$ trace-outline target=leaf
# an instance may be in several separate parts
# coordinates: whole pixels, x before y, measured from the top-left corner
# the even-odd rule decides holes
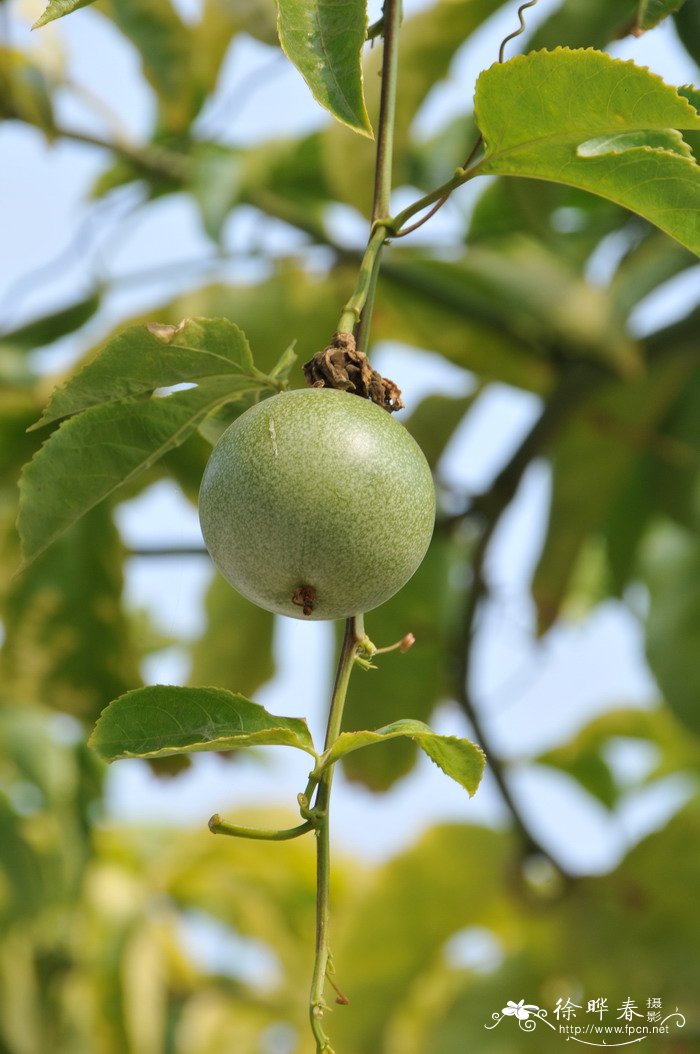
[[[581,145],[602,136],[675,129],[700,129],[700,114],[674,90],[649,71],[598,52],[557,49],[552,52],[541,51],[493,66],[478,77],[476,92],[476,116],[486,144],[486,155],[478,167],[480,173],[532,177],[576,186],[601,195],[645,217],[696,253],[700,253],[700,169],[691,158],[656,147],[653,135],[645,145],[634,145],[621,154],[609,153],[583,157],[578,153]]]
[[[361,55],[366,36],[367,21],[365,0],[278,0],[278,29],[281,46],[287,56],[300,72],[318,102],[342,123],[363,135],[372,137],[372,131],[364,100],[362,78]]]
[[[408,183],[411,145],[410,130],[420,106],[439,81],[446,76],[456,52],[476,29],[503,4],[504,0],[440,0],[403,21],[400,35],[400,68],[393,141],[394,186]],[[352,205],[369,217],[371,211],[375,150],[371,142],[360,140],[335,123],[323,135],[323,151],[326,180],[339,201]],[[372,118],[378,114],[381,84],[382,47],[375,45],[366,55],[364,66],[367,107]],[[471,144],[467,144],[463,157],[452,157],[450,176],[469,151]]]
[[[440,394],[432,394],[423,398],[406,421],[405,425],[419,444],[432,470],[436,469],[445,448],[468,411],[480,393],[478,388],[464,396],[451,396]]]
[[[9,580],[3,605],[4,639],[0,653],[0,676],[5,689],[26,700],[33,699],[83,719],[92,720],[111,698],[139,682],[137,658],[121,602],[123,549],[107,505],[93,510],[64,534],[54,549],[33,563],[24,575]]]
[[[528,42],[528,50],[536,50],[564,45],[573,48],[594,47],[602,50],[608,43],[628,33],[631,22],[635,14],[638,0],[588,0],[583,4],[564,1],[534,31]]]
[[[399,1005],[423,1003],[421,976],[427,965],[443,960],[446,941],[465,927],[503,927],[513,934],[506,894],[509,870],[514,865],[508,838],[503,832],[474,826],[444,824],[425,831],[413,845],[383,865],[363,883],[357,883],[355,898],[334,943],[335,962],[343,962],[342,985],[352,996],[352,1015],[335,1014],[333,1024],[334,1048],[350,1054],[379,1054],[392,1049],[387,1041]],[[466,1049],[460,1039],[447,1046],[434,1044],[432,1034],[420,1054],[460,1054],[469,1048],[481,1052],[483,1040]],[[448,1008],[452,1003],[455,990],[454,981],[443,995]],[[476,980],[476,973],[468,972],[470,984]],[[485,1014],[478,1018],[481,1034]],[[500,1050],[513,1054],[514,1048],[507,1046]],[[431,1004],[440,993],[429,993]],[[519,921],[524,913],[518,911],[515,916]],[[403,1044],[392,1047],[403,1052]]]
[[[502,177],[489,183],[477,199],[470,219],[468,239],[470,245],[491,245],[498,248],[521,234],[548,245],[561,258],[573,265],[578,273],[584,272],[586,263],[603,236],[629,222],[629,214],[619,206],[576,188],[529,179],[511,179]]]
[[[595,157],[608,154],[618,154],[639,147],[646,147],[665,150],[683,157],[692,157],[692,151],[679,132],[672,129],[663,129],[652,131],[638,131],[616,134],[611,134],[595,137],[581,144],[577,149],[577,156],[582,157]]]
[[[675,27],[682,43],[695,62],[700,64],[700,10],[697,3],[685,3],[674,16]]]
[[[59,310],[34,319],[17,329],[0,334],[0,348],[8,348],[12,350],[29,351],[48,345],[82,327],[99,310],[101,299],[99,293],[92,294]]]
[[[700,741],[689,736],[665,706],[649,710],[642,710],[630,708],[613,709],[595,718],[581,729],[572,740],[545,752],[534,759],[536,764],[551,767],[564,772],[609,809],[617,807],[624,793],[637,789],[671,773],[690,772],[697,769],[700,758]],[[649,744],[659,756],[631,787],[628,783],[620,786],[608,758],[608,749],[621,739]]]
[[[54,118],[51,80],[44,69],[30,61],[22,51],[0,45],[0,117],[15,118],[33,125],[42,130],[50,142],[54,136]]]
[[[474,795],[479,785],[486,763],[483,751],[469,740],[438,735],[422,722],[411,719],[403,719],[375,731],[343,732],[331,748],[322,755],[318,768],[318,772],[353,751],[398,737],[407,737],[415,741],[418,745],[442,771],[468,791],[470,797]]]
[[[129,757],[163,757],[175,754],[202,751],[226,751],[249,746],[280,745],[292,746],[316,757],[310,733],[303,719],[279,717],[270,714],[261,706],[240,695],[216,688],[189,688],[165,685],[153,685],[129,692],[112,702],[102,713],[89,740],[89,745],[107,762]]]
[[[20,508],[18,520],[25,566],[48,547],[60,534],[101,501],[155,463],[164,454],[184,441],[212,409],[237,398],[236,385],[243,384],[238,378],[214,377],[189,390],[177,392],[164,398],[135,398],[93,407],[63,422],[44,444],[23,472],[20,481]]]
[[[95,0],[50,0],[50,1],[39,19],[34,22],[31,29],[37,29],[80,8],[90,5]]]
[[[686,0],[639,0],[639,6],[637,24],[640,29],[645,31],[653,28],[668,16],[678,11]]]
[[[359,731],[373,724],[386,725],[406,716],[427,721],[437,705],[450,695],[448,650],[450,645],[451,621],[462,594],[460,583],[466,555],[460,543],[436,535],[419,569],[400,592],[368,616],[368,631],[378,647],[389,645],[412,632],[417,642],[405,654],[395,653],[379,656],[375,661],[376,669],[357,674],[351,681],[343,725],[344,731]],[[343,768],[349,779],[361,782],[374,791],[384,791],[413,768],[418,748],[412,739],[398,738],[380,752],[369,751],[352,753],[344,759]]]
[[[156,94],[160,109],[159,119],[165,130],[171,133],[183,132],[189,125],[202,103],[202,92],[194,76],[193,61],[194,33],[183,21],[169,0],[103,0],[101,8],[137,50],[142,62],[144,75]]]
[[[555,443],[552,452],[552,495],[546,539],[533,579],[532,590],[537,609],[539,634],[546,632],[557,618],[579,556],[587,540],[601,531],[618,495],[639,458],[646,454],[661,420],[692,372],[693,363],[680,354],[663,359],[644,377],[632,384],[613,384],[589,398],[577,415],[572,418]]]
[[[677,718],[688,728],[700,736],[700,665],[697,658],[700,653],[700,545],[696,537],[680,529],[668,527],[652,539],[643,564],[650,595],[650,602],[646,625],[646,654],[650,667],[669,706]]]
[[[660,231],[649,227],[645,236],[631,248],[621,261],[610,284],[609,291],[614,303],[615,313],[621,318],[627,318],[632,309],[642,300],[675,275],[697,264],[697,258],[686,249]]]
[[[380,292],[394,309],[401,304],[401,316],[392,318],[395,338],[444,353],[449,359],[488,378],[495,378],[527,388],[545,385],[549,367],[545,351],[606,361],[623,374],[638,372],[638,349],[612,314],[606,292],[587,283],[558,253],[528,238],[513,238],[508,245],[474,247],[462,257],[448,262],[409,252],[384,264],[384,280]],[[411,296],[392,289],[396,278],[413,291]],[[454,326],[456,312],[462,316],[460,329]],[[509,303],[508,312],[503,311],[504,299]],[[455,352],[450,347],[454,336]]]
[[[269,612],[249,602],[217,574],[212,581],[205,601],[206,627],[204,633],[192,648],[192,669],[189,679],[196,683],[209,683],[232,690],[236,689],[246,696],[250,695],[273,676],[275,669],[272,647],[274,616]]]
[[[239,327],[225,319],[184,319],[175,326],[156,323],[131,326],[106,344],[97,355],[70,377],[63,386],[55,390],[36,428],[95,406],[153,392],[158,388],[230,374],[233,385],[238,377],[250,382],[261,376],[255,369],[248,341]]]
[[[220,242],[224,223],[230,211],[239,200],[242,185],[241,172],[245,156],[239,149],[215,143],[203,142],[195,145],[191,157],[191,172],[190,183],[191,191],[199,208],[205,231],[214,242]]]

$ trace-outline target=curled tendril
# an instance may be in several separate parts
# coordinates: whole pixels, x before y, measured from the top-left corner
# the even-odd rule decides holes
[[[509,42],[523,33],[526,28],[526,22],[523,13],[526,9],[534,7],[538,0],[527,0],[518,9],[519,28],[508,35],[502,40],[499,49],[498,63],[502,64],[505,60],[505,47]],[[451,194],[447,193],[437,201],[427,213],[414,223],[391,235],[394,240],[407,235],[418,229],[438,212],[448,200]],[[481,133],[475,142],[471,152],[460,168],[465,169],[470,165],[483,141]]]
[[[528,0],[520,6],[518,10],[519,28],[505,37],[500,44],[498,62],[503,63],[504,61],[505,47],[509,42],[523,33],[526,29],[526,25],[523,12],[527,9],[535,6],[538,0]]]

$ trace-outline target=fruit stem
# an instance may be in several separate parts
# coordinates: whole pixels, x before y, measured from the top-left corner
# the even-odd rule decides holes
[[[329,765],[318,782],[313,811],[315,820],[317,844],[317,893],[315,959],[310,996],[310,1024],[316,1042],[317,1054],[332,1054],[332,1049],[322,1025],[322,1019],[327,1005],[324,999],[324,990],[330,956],[328,935],[330,904],[330,855],[329,814],[330,796],[334,765]],[[363,617],[359,615],[346,620],[345,629],[330,705],[324,748],[325,752],[333,745],[340,733],[343,711],[349,680],[359,648],[364,637]]]
[[[380,252],[387,235],[387,228],[382,224],[378,224],[374,229],[362,259],[354,292],[344,307],[339,321],[337,331],[341,333],[353,334],[368,300],[370,292],[376,284]]]

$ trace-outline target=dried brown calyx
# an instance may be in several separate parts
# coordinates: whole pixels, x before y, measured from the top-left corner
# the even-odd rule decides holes
[[[302,608],[303,614],[306,616],[312,615],[317,597],[315,589],[309,586],[300,586],[294,592],[291,599],[294,605]]]
[[[327,387],[349,392],[370,400],[390,412],[398,411],[404,407],[400,390],[396,384],[388,378],[384,378],[372,368],[365,354],[357,350],[353,334],[337,332],[327,347],[303,365],[303,369],[308,385],[314,387]]]

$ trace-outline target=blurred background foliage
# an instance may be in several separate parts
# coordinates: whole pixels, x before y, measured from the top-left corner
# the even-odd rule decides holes
[[[402,593],[370,616],[370,634],[380,644],[414,631],[419,643],[409,654],[354,682],[347,727],[375,727],[405,715],[426,720],[445,699],[458,702],[485,749],[512,816],[505,830],[455,824],[433,828],[393,859],[376,866],[345,858],[335,864],[334,957],[352,1008],[334,1013],[331,1031],[342,1054],[454,1054],[469,1049],[498,1054],[559,1048],[562,1038],[483,1026],[511,998],[552,1006],[558,997],[653,995],[688,1015],[684,1031],[653,1041],[655,1052],[700,1051],[700,814],[696,795],[700,748],[700,296],[690,297],[673,323],[638,336],[629,317],[658,287],[696,264],[691,254],[625,210],[579,191],[530,181],[497,179],[480,184],[478,199],[449,205],[458,239],[443,225],[386,250],[372,336],[440,356],[462,373],[468,395],[432,394],[410,407],[405,422],[422,444],[436,474],[441,510],[435,539],[423,566]],[[85,733],[108,700],[139,683],[147,657],[174,643],[124,597],[124,568],[133,557],[113,522],[114,503],[96,507],[19,578],[15,526],[17,473],[43,439],[27,432],[62,373],[49,373],[37,352],[68,336],[81,351],[72,369],[94,353],[94,320],[111,289],[102,276],[91,290],[0,335],[0,505],[3,573],[0,708],[0,1053],[14,1054],[291,1054],[308,1050],[304,1017],[314,909],[313,847],[305,841],[270,847],[211,838],[209,833],[105,822],[103,768],[84,746]],[[182,11],[167,0],[99,0],[92,10],[71,17],[108,20],[133,50],[132,73],[155,100],[149,137],[137,141],[120,129],[100,103],[103,131],[75,118],[76,106],[96,110],[87,85],[78,91],[60,51],[6,33],[0,60],[0,116],[54,142],[80,142],[105,159],[90,195],[97,206],[135,188],[133,211],[145,213],[167,194],[189,196],[211,245],[214,281],[198,269],[186,287],[142,316],[170,324],[188,316],[228,316],[245,329],[260,367],[268,370],[294,338],[301,362],[325,345],[352,285],[361,249],[336,221],[340,208],[354,231],[370,207],[374,147],[338,125],[243,146],[211,130],[221,119],[218,77],[234,43],[253,36],[265,54],[257,79],[268,77],[279,60],[272,0],[208,0]],[[686,805],[605,875],[570,875],[532,831],[472,696],[473,641],[489,592],[488,549],[530,466],[546,462],[552,475],[547,524],[530,586],[540,633],[613,597],[628,605],[642,626],[658,694],[644,709],[612,707],[556,747],[516,764],[554,769],[614,816],[631,794],[674,774],[684,781]],[[474,124],[468,113],[418,129],[414,118],[463,45],[502,5],[500,0],[440,0],[410,14],[404,27],[396,148],[396,183],[425,192],[449,176],[474,141]],[[190,679],[252,694],[274,676],[273,621],[216,580],[206,599],[206,626],[199,638],[175,641],[190,653]],[[541,405],[535,424],[480,493],[457,492],[441,482],[441,456],[496,383],[533,393]],[[523,46],[605,46],[634,25],[636,2],[553,3]],[[225,227],[237,210],[253,208],[261,230],[273,220],[296,232],[295,250],[276,254],[259,241],[256,281],[218,280],[215,265],[226,258]],[[117,506],[166,477],[193,503],[210,445],[198,434],[115,497]],[[378,794],[414,767],[415,748],[406,742],[352,755],[345,773]],[[635,780],[622,780],[612,760],[615,743],[645,743],[652,761]],[[690,0],[673,16],[679,40],[693,59],[700,57],[699,5]],[[368,47],[366,80],[370,113],[376,111],[381,46]],[[590,262],[604,252],[610,280],[591,282]],[[55,32],[70,40],[71,21]],[[172,763],[160,775],[179,778]]]

